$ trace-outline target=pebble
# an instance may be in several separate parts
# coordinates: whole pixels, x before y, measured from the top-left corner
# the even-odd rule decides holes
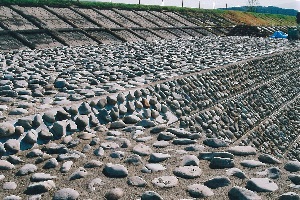
[[[103,157],[105,154],[105,152],[103,148],[101,147],[98,148],[94,150],[94,155],[101,157]]]
[[[231,168],[235,166],[233,159],[227,158],[214,157],[211,161],[209,167],[215,169]]]
[[[278,200],[300,200],[300,197],[297,193],[293,192],[289,192],[285,193],[279,196]]]
[[[237,186],[235,186],[229,190],[228,195],[229,199],[232,200],[261,200],[262,198],[254,192],[245,188],[239,187]]]
[[[253,160],[244,160],[240,162],[241,165],[245,167],[252,168],[261,167],[259,166],[263,166],[267,165],[259,161]]]
[[[205,147],[202,145],[197,144],[194,144],[187,146],[183,149],[187,151],[192,151],[196,152],[197,151],[201,151],[201,152],[205,150]]]
[[[48,169],[55,168],[59,165],[58,161],[54,158],[52,158],[47,161],[45,163],[43,167],[43,169]]]
[[[95,178],[89,182],[88,187],[90,191],[95,191],[96,189],[95,185],[96,186],[99,186],[103,185],[102,179],[100,178]]]
[[[229,178],[221,176],[217,176],[219,177],[215,177],[204,182],[204,185],[212,189],[217,189],[215,188],[223,187],[227,186],[231,184],[231,180],[230,182]]]
[[[281,161],[280,161],[276,158],[268,154],[262,154],[258,156],[259,161],[260,161],[267,164],[281,164]]]
[[[228,152],[233,154],[234,155],[241,156],[256,155],[256,149],[250,146],[233,146],[235,147],[230,147],[228,150]]]
[[[227,170],[226,169],[226,174],[229,176],[233,176],[237,177],[241,179],[243,179],[247,178],[247,177],[243,171],[237,168],[231,168]]]
[[[152,153],[150,156],[149,162],[156,163],[161,162],[165,160],[166,160],[172,156],[168,154],[158,153]]]
[[[9,195],[11,196],[7,196],[2,199],[4,200],[21,200],[23,199],[19,196],[13,195]]]
[[[120,178],[127,177],[128,175],[128,171],[126,167],[120,164],[117,164],[107,163],[104,168],[103,171],[103,173],[107,176],[111,178]]]
[[[160,132],[157,138],[157,140],[161,140],[168,141],[173,139],[177,136],[169,132]]]
[[[51,190],[55,188],[55,183],[51,180],[46,180],[48,181],[44,181],[30,184],[27,188],[24,193],[29,195],[45,193],[45,192],[49,192]]]
[[[100,161],[96,160],[92,160],[88,161],[88,162],[84,164],[84,168],[91,168],[100,167],[104,164]]]
[[[132,154],[128,156],[124,162],[130,164],[137,165],[141,165],[143,164],[143,160],[142,159],[139,155],[135,154]]]
[[[202,170],[197,166],[182,166],[175,168],[173,171],[174,175],[175,175],[182,178],[191,179],[195,178],[200,177],[201,173],[202,175]]]
[[[160,148],[164,148],[170,145],[171,144],[167,141],[162,141],[164,140],[160,141],[157,141],[153,143],[153,147]]]
[[[110,125],[110,129],[116,129],[125,128],[126,126],[126,124],[122,121],[119,120],[119,121],[112,122]]]
[[[0,138],[3,137],[5,137],[13,135],[15,132],[15,128],[11,123],[5,122],[4,123],[0,123]]]
[[[300,175],[294,174],[290,174],[288,177],[291,181],[293,183],[296,185],[300,185]]]
[[[157,193],[153,191],[147,191],[143,193],[141,197],[141,200],[163,200],[163,198]]]
[[[15,190],[17,188],[17,184],[14,182],[4,182],[3,185],[2,189],[3,188],[5,190]]]
[[[191,197],[196,198],[204,198],[209,197],[214,195],[213,191],[211,189],[204,185],[198,184],[192,184],[194,185],[189,185],[187,189],[187,190],[189,193]]]
[[[209,139],[205,139],[203,142],[203,144],[204,144],[210,147],[214,148],[227,147],[228,145],[226,141],[216,138],[208,138]]]
[[[81,167],[76,170],[76,171],[72,173],[69,179],[70,180],[74,180],[83,178],[88,175],[88,172],[83,168]]]
[[[76,190],[69,188],[65,188],[61,189],[56,192],[55,193],[53,197],[53,200],[74,200],[78,199],[79,195],[79,194]]]
[[[135,115],[129,115],[125,116],[123,120],[125,124],[135,124],[139,122],[140,120],[141,122],[141,119]]]
[[[104,142],[106,143],[101,143],[100,145],[104,150],[111,149],[116,149],[121,147],[116,143],[114,142]]]
[[[73,165],[73,161],[67,161],[63,163],[60,169],[60,172],[65,173],[66,173],[70,170],[72,165]]]
[[[182,138],[186,138],[190,136],[191,134],[191,133],[183,129],[172,128],[168,128],[167,131],[168,132],[170,132],[178,137]]]
[[[143,144],[139,144],[133,147],[133,153],[134,153],[141,156],[145,156],[149,155],[153,152],[151,148],[151,147],[148,146]]]
[[[190,165],[194,166],[198,166],[200,162],[198,158],[194,155],[186,155],[182,157],[181,156],[181,161],[182,159],[181,164],[183,166],[192,166]]]
[[[5,142],[4,146],[6,150],[11,151],[14,153],[16,153],[20,151],[20,142],[18,140],[14,139],[9,139]]]
[[[146,164],[144,168],[143,167],[141,171],[145,173],[151,173],[161,171],[167,170],[166,169],[163,165],[159,164],[147,163],[149,164]]]
[[[265,176],[272,179],[276,179],[280,178],[281,172],[281,170],[277,167],[271,167],[261,172],[257,172],[257,174],[261,176]]]
[[[38,182],[43,181],[52,180],[57,178],[57,176],[52,176],[51,174],[39,173],[35,173],[31,176],[30,181],[34,182]]]
[[[300,171],[300,162],[298,161],[289,161],[285,164],[284,169],[290,172],[296,172]]]
[[[138,176],[131,176],[133,177],[128,177],[127,182],[128,185],[140,187],[145,187],[147,184],[147,182],[142,178]]]
[[[8,161],[13,164],[20,164],[26,162],[19,157],[14,155],[9,155],[9,157],[7,158],[7,162]]]
[[[278,189],[278,185],[274,182],[267,178],[251,178],[251,179],[247,181],[247,183],[246,188],[253,191],[260,192],[273,192],[277,190]]]
[[[178,182],[178,179],[174,176],[160,176],[162,177],[154,178],[152,181],[153,184],[158,187],[163,188],[169,188],[177,186]]]
[[[28,143],[30,144],[34,144],[37,143],[38,135],[38,133],[36,131],[32,130],[30,130],[30,132],[29,130],[23,140]]]
[[[110,190],[105,194],[105,198],[108,200],[116,200],[120,199],[124,196],[124,192],[122,188],[115,188]]]
[[[135,126],[141,126],[145,128],[155,127],[156,126],[155,122],[152,121],[148,119],[143,119],[135,124],[137,125]]]
[[[186,138],[177,138],[179,139],[174,139],[172,143],[175,145],[185,145],[194,144],[198,142],[195,140],[190,139]]]
[[[11,170],[15,168],[15,166],[9,162],[5,160],[0,160],[0,170]]]
[[[34,165],[32,164],[26,164],[20,168],[16,174],[16,175],[21,176],[27,175],[35,172],[35,170],[36,172],[38,168]]]

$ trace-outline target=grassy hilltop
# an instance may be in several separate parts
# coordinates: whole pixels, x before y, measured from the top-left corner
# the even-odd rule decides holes
[[[130,4],[115,3],[101,2],[81,1],[69,0],[1,0],[0,5],[11,5],[15,4],[27,6],[38,6],[42,5],[55,6],[69,6],[74,5],[84,7],[97,7],[105,9],[114,8],[124,9],[131,10],[144,10],[167,11],[175,11],[187,15],[195,17],[200,17],[204,14],[210,16],[220,16],[230,20],[238,24],[242,24],[258,26],[296,26],[296,17],[284,15],[272,14],[258,13],[237,11],[221,10],[202,9],[194,8],[186,8],[167,6],[146,5]]]

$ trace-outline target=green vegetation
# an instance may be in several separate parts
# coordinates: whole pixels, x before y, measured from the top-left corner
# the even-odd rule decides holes
[[[39,6],[43,5],[54,6],[69,6],[74,5],[82,7],[95,7],[104,9],[115,8],[130,10],[144,10],[167,11],[171,11],[178,12],[184,15],[195,17],[200,17],[205,14],[205,15],[213,17],[214,16],[219,16],[232,21],[238,24],[243,24],[261,26],[296,26],[296,21],[295,17],[291,16],[271,14],[266,14],[250,12],[246,12],[225,10],[210,10],[194,8],[186,8],[167,6],[149,5],[127,4],[117,3],[101,2],[97,2],[77,0],[0,0],[0,5],[10,5],[17,4],[23,6]]]

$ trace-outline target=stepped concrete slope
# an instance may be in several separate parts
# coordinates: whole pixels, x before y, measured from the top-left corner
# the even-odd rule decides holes
[[[141,11],[71,7],[39,7],[1,6],[1,39],[0,68],[0,199],[97,199],[115,200],[120,199],[163,200],[192,199],[228,199],[232,200],[247,199],[299,199],[300,143],[300,43],[259,37],[239,36],[227,36],[229,20],[218,18],[188,18],[175,12]],[[211,23],[209,27],[201,24]]]
[[[174,11],[157,11],[125,10],[113,8],[111,9],[90,8],[77,6],[59,7],[40,6],[36,7],[12,5],[8,6],[0,6],[0,36],[1,40],[0,45],[0,50],[4,51],[24,49],[39,49],[64,46],[96,45],[100,44],[130,42],[151,41],[166,39],[197,37],[212,36],[210,35],[221,36],[227,35],[237,23],[226,19],[222,16],[203,14],[196,16],[183,15]],[[276,30],[288,31],[286,27],[263,27],[262,30],[266,35],[271,35]]]

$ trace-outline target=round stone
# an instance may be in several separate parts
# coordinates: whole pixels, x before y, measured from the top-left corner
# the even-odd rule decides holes
[[[17,188],[17,184],[14,182],[5,182],[3,185],[3,189],[6,190],[15,190]]]
[[[212,190],[206,186],[205,185],[197,184],[192,184],[194,185],[189,185],[187,189],[187,190],[189,193],[191,197],[196,198],[207,198],[205,197],[213,196],[214,194]]]
[[[103,173],[107,176],[111,178],[122,178],[127,176],[128,174],[127,168],[125,166],[118,164],[107,163],[104,168],[103,171]]]
[[[143,144],[140,144],[136,145],[133,149],[133,153],[134,153],[141,156],[146,156],[151,154],[152,153],[152,149],[148,146]]]
[[[160,187],[161,188],[168,188],[175,187],[178,183],[178,179],[174,176],[163,176],[156,178],[152,180],[152,183],[156,186]]]
[[[270,180],[271,179],[265,178],[251,178],[247,183],[246,188],[253,191],[262,192],[273,192],[277,190],[278,188],[277,184]]]
[[[228,196],[230,200],[260,200],[263,199],[254,192],[245,188],[240,187],[236,186],[232,188],[231,188],[229,192],[228,191]]]
[[[127,181],[128,185],[140,187],[145,187],[147,184],[147,182],[142,178],[138,176],[131,176],[133,177],[129,177]]]
[[[163,198],[157,193],[153,191],[147,191],[143,193],[141,197],[141,200],[163,200]]]
[[[175,168],[173,171],[174,175],[182,178],[191,179],[195,178],[200,177],[201,173],[202,175],[202,170],[197,166],[182,166]]]
[[[120,199],[124,196],[124,192],[122,188],[116,188],[112,189],[105,194],[105,198],[108,200],[116,200]]]
[[[53,200],[74,200],[78,199],[79,195],[79,194],[76,190],[69,188],[64,188],[56,192],[55,193],[53,197]]]
[[[219,176],[208,180],[209,181],[204,182],[204,186],[205,185],[210,188],[215,189],[220,187],[224,187],[230,185],[231,183],[232,182],[228,179],[230,178]]]
[[[300,162],[298,161],[289,161],[285,164],[284,169],[290,172],[296,172],[300,171]]]
[[[286,193],[285,193],[281,195],[280,195],[278,200],[300,200],[300,197],[297,193],[293,192],[288,192]]]

